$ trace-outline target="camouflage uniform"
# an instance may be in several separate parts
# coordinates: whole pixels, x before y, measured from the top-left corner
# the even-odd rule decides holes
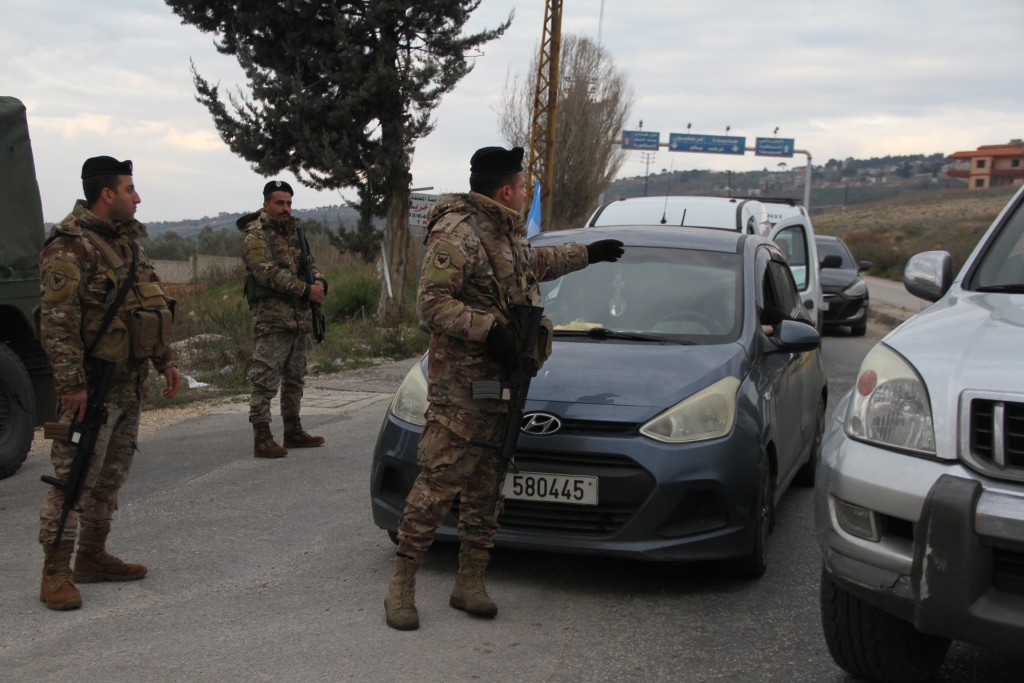
[[[497,439],[508,404],[498,401],[471,399],[473,381],[502,379],[502,364],[486,355],[485,340],[495,320],[508,325],[509,297],[540,305],[538,282],[553,279],[588,265],[586,246],[579,244],[534,248],[521,240],[523,225],[517,213],[482,195],[473,193],[445,196],[431,211],[417,299],[417,311],[430,330],[427,422],[418,444],[418,459],[421,471],[407,498],[398,533],[398,554],[420,562],[456,495],[460,495],[459,535],[464,547],[488,550],[498,526],[490,508],[499,462],[498,452],[470,445],[471,438]]]
[[[307,336],[313,325],[308,301],[310,285],[300,278],[302,259],[294,219],[282,221],[263,211],[241,217],[237,222],[238,229],[244,232],[243,261],[251,279],[248,296],[254,322],[255,348],[247,377],[253,385],[250,403],[249,422],[254,423],[269,423],[271,419],[270,404],[281,387],[281,412],[286,422],[298,421],[306,371]],[[311,263],[314,279],[326,283],[326,279]]]
[[[84,386],[92,374],[85,358],[86,348],[93,343],[105,313],[124,283],[130,268],[133,242],[138,251],[134,285],[102,338],[97,341],[91,355],[117,362],[107,397],[108,422],[100,433],[80,501],[81,513],[70,512],[62,538],[73,544],[79,524],[83,533],[102,534],[108,531],[120,488],[126,478],[136,449],[141,400],[146,384],[150,360],[159,372],[174,365],[169,343],[173,303],[164,291],[145,252],[134,240],[145,230],[137,221],[125,224],[100,220],[79,201],[70,215],[53,227],[40,255],[41,286],[40,339],[52,365],[58,395],[70,394]],[[64,499],[63,491],[51,486],[40,513],[40,542],[48,547],[54,539]],[[54,440],[51,455],[57,479],[66,478],[76,449],[63,440]],[[142,330],[136,321],[143,310],[152,324]],[[69,424],[73,415],[62,410],[61,423]]]

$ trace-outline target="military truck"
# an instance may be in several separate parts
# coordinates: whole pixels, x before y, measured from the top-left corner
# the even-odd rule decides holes
[[[23,463],[30,447],[35,426],[54,415],[56,403],[52,372],[35,330],[33,310],[38,304],[40,295],[38,259],[44,238],[43,216],[24,104],[13,97],[0,96],[0,206],[5,211],[0,223],[0,342],[0,414],[0,478],[11,477]]]

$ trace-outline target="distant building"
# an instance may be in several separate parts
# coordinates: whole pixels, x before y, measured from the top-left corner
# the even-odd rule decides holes
[[[948,177],[967,179],[968,189],[975,189],[1024,184],[1024,141],[1016,139],[1007,144],[981,146],[976,151],[959,151],[949,156],[952,162],[947,171]]]

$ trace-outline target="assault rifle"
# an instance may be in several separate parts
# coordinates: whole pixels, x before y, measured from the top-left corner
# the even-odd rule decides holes
[[[302,260],[302,277],[310,286],[315,282],[312,270],[310,252],[308,242],[304,233],[301,229],[296,229]],[[321,309],[321,305],[310,301],[309,305],[312,317],[313,336],[317,343],[323,343],[325,336],[325,318]]]
[[[44,436],[48,439],[60,439],[77,446],[66,480],[61,480],[49,475],[43,475],[40,480],[64,491],[64,500],[56,534],[53,544],[54,550],[59,547],[68,515],[72,510],[77,508],[89,471],[92,457],[100,431],[107,423],[108,413],[105,404],[116,362],[93,357],[88,359],[93,371],[90,382],[87,406],[84,418],[80,421],[74,415],[69,426],[54,422],[44,423]]]
[[[474,399],[487,399],[508,401],[508,409],[498,442],[492,442],[481,439],[473,439],[472,444],[498,450],[500,457],[494,494],[491,508],[496,512],[502,479],[510,469],[516,471],[514,458],[531,380],[538,372],[539,364],[533,353],[537,343],[544,308],[522,304],[514,304],[512,313],[516,316],[518,331],[518,356],[516,366],[507,382],[484,380],[472,382],[472,395]]]

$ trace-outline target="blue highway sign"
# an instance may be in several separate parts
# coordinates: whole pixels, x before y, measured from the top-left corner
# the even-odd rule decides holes
[[[745,137],[670,133],[669,138],[669,151],[744,155],[745,151]]]
[[[756,138],[755,154],[763,156],[786,157],[793,157],[795,144],[794,139],[764,138]]]
[[[652,131],[623,131],[622,136],[622,147],[625,149],[644,150],[657,151],[660,144],[660,133]]]

